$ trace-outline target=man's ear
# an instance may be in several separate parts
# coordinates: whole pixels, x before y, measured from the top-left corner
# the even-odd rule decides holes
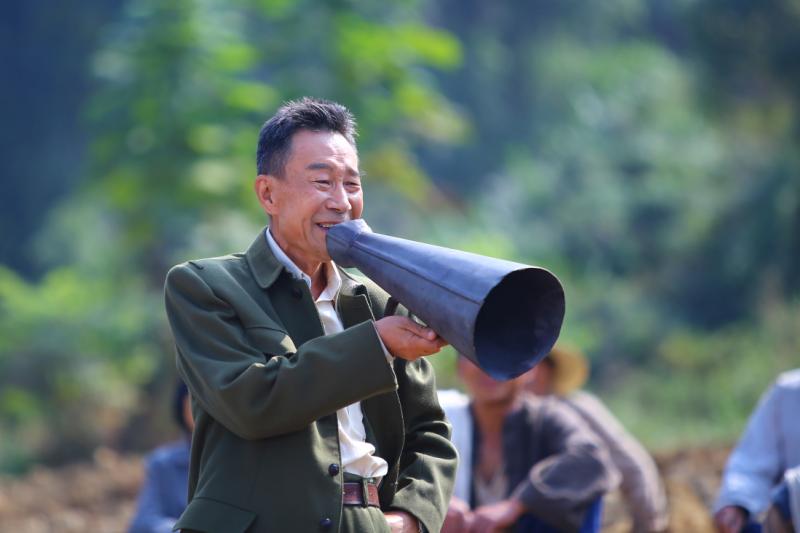
[[[276,183],[277,179],[274,176],[261,174],[256,177],[254,184],[254,188],[260,204],[266,213],[271,216],[277,214],[278,208],[278,204],[276,196]]]

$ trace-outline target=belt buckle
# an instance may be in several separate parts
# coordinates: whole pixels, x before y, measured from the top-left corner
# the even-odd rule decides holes
[[[369,478],[361,478],[362,498],[362,506],[366,508],[369,506],[369,493],[368,488]]]

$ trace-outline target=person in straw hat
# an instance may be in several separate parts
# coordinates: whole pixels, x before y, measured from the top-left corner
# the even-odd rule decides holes
[[[668,523],[668,512],[665,491],[654,461],[645,449],[623,426],[620,422],[597,397],[581,389],[589,376],[589,364],[581,352],[574,348],[560,344],[553,348],[546,358],[522,378],[525,388],[538,396],[554,396],[574,411],[594,432],[607,447],[612,463],[619,472],[621,480],[619,487],[632,519],[632,532],[653,532],[666,530]]]

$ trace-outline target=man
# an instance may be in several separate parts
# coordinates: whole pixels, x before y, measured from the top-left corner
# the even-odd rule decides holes
[[[668,508],[666,494],[655,463],[647,451],[622,425],[597,397],[580,389],[588,378],[589,366],[584,356],[577,350],[558,345],[541,362],[523,377],[526,389],[540,396],[552,396],[576,413],[606,447],[613,465],[621,476],[620,489],[632,520],[632,531],[644,533],[666,531],[668,524]]]
[[[458,402],[458,394],[448,390],[441,393],[442,401],[454,426],[453,435],[461,457],[457,479],[458,489],[451,502],[443,533],[467,532],[471,533],[492,532],[511,527],[513,531],[547,533],[562,531],[598,530],[600,498],[616,481],[614,472],[608,467],[604,451],[586,426],[569,410],[555,400],[523,394],[520,380],[496,381],[464,357],[459,357],[458,372],[469,394],[469,405]]]
[[[761,516],[768,508],[773,489],[784,479],[788,470],[800,466],[800,424],[797,419],[800,408],[800,368],[781,374],[771,388],[765,393],[751,417],[743,434],[728,460],[717,500],[714,506],[714,523],[720,533],[734,533],[760,531]]]
[[[388,296],[369,280],[338,270],[327,253],[326,232],[332,225],[362,216],[363,200],[353,117],[339,104],[307,98],[286,104],[263,126],[259,138],[255,192],[271,222],[244,254],[188,262],[171,269],[166,282],[166,305],[177,348],[177,365],[192,394],[195,423],[189,482],[190,503],[175,527],[212,533],[340,531],[439,531],[451,492],[456,458],[442,410],[437,403],[433,369],[423,356],[437,352],[444,343],[433,331],[404,316],[384,316]]]
[[[160,446],[148,455],[145,460],[145,479],[140,491],[136,512],[131,522],[128,533],[170,533],[176,521],[186,507],[186,501],[190,448],[190,441],[194,425],[191,412],[191,403],[186,385],[180,380],[176,387],[173,404],[173,416],[183,433],[178,441]]]

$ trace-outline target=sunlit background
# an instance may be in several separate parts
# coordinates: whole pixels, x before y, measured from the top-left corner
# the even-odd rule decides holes
[[[266,221],[252,194],[257,131],[282,101],[305,95],[334,99],[348,106],[358,118],[360,157],[367,175],[365,218],[379,232],[544,266],[559,274],[567,289],[567,317],[562,337],[585,350],[593,365],[590,385],[652,451],[734,442],[757,398],[779,371],[800,365],[800,4],[789,0],[605,0],[601,1],[363,0],[88,0],[70,3],[36,1],[5,4],[0,22],[2,134],[0,151],[0,473],[23,474],[38,464],[53,466],[88,459],[99,446],[137,453],[176,434],[167,407],[175,376],[173,348],[161,301],[166,269],[186,259],[243,250]],[[452,352],[436,357],[440,384],[455,386]]]

